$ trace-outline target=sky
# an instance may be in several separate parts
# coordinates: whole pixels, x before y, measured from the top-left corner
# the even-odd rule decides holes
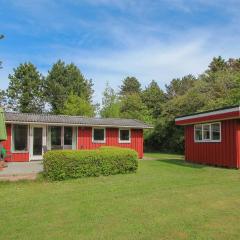
[[[78,66],[85,77],[93,80],[95,92],[93,98],[94,102],[101,102],[101,97],[107,81],[113,88],[118,89],[123,79],[127,76],[134,76],[138,78],[143,88],[148,85],[151,80],[156,80],[162,89],[174,78],[181,77],[190,73],[196,76],[204,71],[213,57],[220,55],[226,59],[230,57],[240,58],[240,1],[232,0],[225,1],[221,0],[65,0],[0,0],[0,33],[5,35],[4,39],[0,41],[0,59],[3,63],[3,67],[0,71],[0,89],[6,89],[8,85],[8,75],[21,63],[29,61],[36,65],[39,71],[46,76],[53,63],[60,59],[68,63],[73,62]]]

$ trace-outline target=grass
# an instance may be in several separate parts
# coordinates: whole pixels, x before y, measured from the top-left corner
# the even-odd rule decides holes
[[[5,182],[0,183],[0,239],[45,239],[105,239],[202,239],[240,239],[240,171],[188,164],[183,161],[180,155],[154,154],[147,154],[148,157],[156,158],[156,160],[139,161],[139,169],[136,174],[120,175],[106,177],[88,178],[51,183],[42,180],[11,183]]]

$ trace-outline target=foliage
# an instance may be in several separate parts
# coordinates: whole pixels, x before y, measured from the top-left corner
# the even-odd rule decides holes
[[[105,148],[94,150],[69,150],[49,151],[44,154],[44,159],[43,163],[44,169],[44,174],[48,179],[53,180],[63,180],[71,178],[77,178],[93,176],[108,175],[115,175],[113,174],[136,172],[138,164],[137,157],[137,153],[131,149],[111,147]]]
[[[63,107],[60,112],[61,114],[79,116],[83,116],[92,117],[95,115],[94,111],[94,107],[86,100],[78,96],[71,93],[68,97],[63,106]]]
[[[103,93],[102,103],[102,107],[100,111],[100,113],[101,117],[108,118],[118,118],[120,115],[120,101],[118,96],[117,93],[115,93],[114,89],[110,87],[108,83]]]
[[[205,72],[196,79],[189,75],[180,79],[174,79],[166,88],[168,101],[162,105],[163,110],[160,116],[156,121],[155,127],[153,131],[145,140],[147,149],[152,149],[150,148],[179,152],[183,152],[184,140],[183,128],[176,126],[174,120],[176,116],[194,113],[205,110],[209,110],[227,106],[235,105],[240,103],[240,63],[239,59],[229,59],[227,62],[220,57],[218,58],[214,58]]]
[[[150,123],[152,122],[152,118],[150,112],[146,106],[143,102],[140,95],[136,93],[132,93],[134,94],[129,94],[122,97],[121,99],[121,103],[120,116],[123,118],[128,118],[141,120],[145,122]]]
[[[91,103],[91,100],[93,92],[92,87],[93,85],[91,80],[85,79],[77,66],[72,63],[70,64],[66,64],[60,60],[54,64],[49,72],[45,82],[45,89],[46,97],[47,101],[51,107],[52,112],[56,114],[61,114],[62,108],[68,97],[70,93],[72,93],[77,96]]]
[[[150,84],[142,91],[142,101],[146,106],[148,109],[150,113],[153,118],[158,118],[161,113],[162,109],[162,105],[165,101],[165,95],[163,91],[161,90],[156,81],[152,80]]]
[[[133,94],[140,94],[141,92],[141,85],[137,78],[133,77],[126,77],[123,81],[123,82],[120,88],[120,95],[124,95]]]
[[[4,35],[0,34],[0,40],[4,38]],[[0,61],[0,70],[2,67],[2,61]]]
[[[165,86],[166,88],[166,95],[168,99],[171,99],[178,96],[183,95],[184,95],[189,88],[193,87],[194,83],[195,83],[196,79],[193,75],[188,75],[181,78],[173,79],[170,83],[170,84]]]
[[[6,94],[4,90],[0,90],[0,107],[4,108],[5,110],[6,108],[7,103]]]
[[[43,111],[44,107],[43,81],[43,77],[32,63],[27,63],[21,64],[15,69],[13,69],[13,74],[10,74],[9,77],[10,82],[7,91],[8,103],[12,110],[16,111],[38,113]]]

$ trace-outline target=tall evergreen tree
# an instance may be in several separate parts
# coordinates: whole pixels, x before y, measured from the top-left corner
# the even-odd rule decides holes
[[[101,117],[107,118],[110,117],[116,118],[120,116],[120,101],[118,96],[115,92],[113,88],[110,87],[108,83],[107,83],[106,87],[103,93],[102,104],[102,108],[100,112]]]
[[[4,35],[0,34],[0,40],[4,38]],[[2,61],[0,61],[0,70],[2,67]]]
[[[5,109],[7,108],[7,104],[6,93],[4,90],[0,90],[0,107],[1,107]]]
[[[184,95],[187,91],[189,89],[194,86],[196,79],[193,75],[189,74],[190,75],[185,76],[182,78],[173,79],[170,83],[169,85],[165,85],[166,89],[166,97],[169,99],[171,99],[178,96]]]
[[[147,107],[151,114],[153,118],[155,118],[159,117],[160,114],[162,109],[162,105],[165,101],[165,95],[163,91],[161,90],[156,81],[152,80],[150,84],[145,88],[142,93],[142,100],[143,102]]]
[[[124,79],[122,85],[120,87],[120,95],[134,94],[136,93],[139,94],[141,93],[141,85],[137,78],[133,77],[128,77]]]
[[[44,105],[43,82],[43,76],[39,73],[37,69],[33,64],[29,62],[29,63],[20,64],[16,69],[13,69],[13,74],[9,74],[9,85],[7,90],[8,104],[11,109],[15,111],[24,112],[29,112],[38,113],[44,111]]]
[[[45,90],[47,102],[50,104],[52,112],[56,114],[60,113],[63,107],[63,106],[69,95],[71,93],[91,103],[92,96],[93,92],[92,88],[93,86],[92,81],[85,79],[77,66],[72,63],[70,64],[66,64],[60,60],[54,64],[49,72],[45,82]]]

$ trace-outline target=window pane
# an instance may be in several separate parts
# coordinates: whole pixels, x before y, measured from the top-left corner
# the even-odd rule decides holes
[[[94,140],[97,141],[104,141],[104,129],[94,129]]]
[[[72,127],[64,127],[64,145],[72,145]]]
[[[26,125],[14,125],[13,128],[13,138],[14,150],[17,151],[27,151],[28,139],[28,126]]]
[[[61,145],[61,127],[51,127],[51,143],[52,149],[55,149],[60,147]]]
[[[215,123],[211,125],[211,130],[212,132],[211,131],[212,136],[212,140],[220,140],[220,124],[219,123]]]
[[[129,141],[130,139],[130,131],[128,130],[120,130],[120,140],[123,141]]]
[[[203,139],[206,140],[210,140],[210,125],[203,125]]]
[[[195,125],[195,140],[200,141],[202,140],[202,125]]]

